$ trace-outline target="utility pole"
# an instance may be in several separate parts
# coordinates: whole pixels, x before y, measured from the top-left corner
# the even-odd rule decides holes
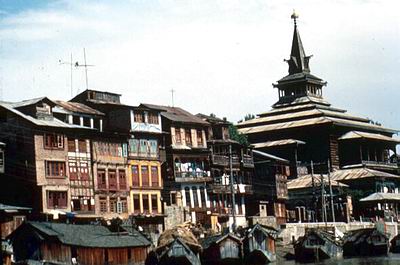
[[[232,164],[233,163],[232,158],[232,144],[230,144],[229,147],[229,157],[230,175],[230,186],[231,190],[232,206],[232,212],[233,220],[232,231],[234,232],[236,229],[236,213],[235,196],[235,192],[234,185],[233,181],[234,181],[233,175],[233,171]]]
[[[313,218],[314,220],[312,221],[316,221],[317,218],[315,217],[317,216],[316,211],[316,199],[315,188],[314,171],[314,165],[312,159],[311,162],[311,171],[312,187],[312,203],[314,214],[314,218]]]
[[[328,178],[329,184],[330,200],[331,208],[332,218],[332,222],[335,223],[335,213],[334,208],[333,195],[331,182],[330,171],[330,162],[329,158],[327,162],[328,168]]]
[[[325,221],[325,226],[327,226],[327,213],[326,209],[325,194],[325,188],[324,177],[322,173],[321,176],[321,195],[322,213],[322,219],[324,223]]]
[[[86,86],[87,91],[89,87],[88,84],[88,71],[87,73],[88,67],[91,67],[95,65],[88,65],[87,62],[86,57],[86,53],[85,48],[83,48],[84,56],[84,64],[82,65],[78,63],[80,62],[76,62],[75,65],[75,67],[84,67],[85,69]],[[79,92],[79,87],[77,92],[78,94]]]
[[[59,63],[60,65],[65,64],[70,66],[70,87],[71,97],[73,97],[73,68],[74,64],[73,61],[72,52],[70,56],[70,61],[65,62],[61,60],[59,60]]]

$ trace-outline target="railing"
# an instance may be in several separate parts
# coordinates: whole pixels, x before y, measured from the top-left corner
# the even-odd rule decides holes
[[[224,155],[212,155],[212,163],[216,165],[227,166],[229,165],[229,157]]]
[[[211,212],[215,214],[224,215],[232,215],[232,208],[222,207],[213,207],[212,209],[211,207]]]
[[[128,152],[128,157],[133,158],[146,158],[155,159],[159,159],[160,155],[159,152],[155,153],[147,153],[149,152],[143,153],[139,152],[135,153],[131,152]]]
[[[207,171],[177,171],[179,172],[175,172],[175,181],[178,182],[205,182],[212,181],[212,179],[209,175]]]
[[[249,155],[243,155],[243,159],[242,162],[244,167],[254,167],[254,164],[253,157]]]
[[[234,184],[234,192],[237,193],[247,194],[251,194],[253,193],[253,189],[252,185],[248,184]],[[213,193],[231,193],[231,187],[228,183],[228,185],[216,184],[212,184],[211,187]]]
[[[365,160],[361,160],[362,164],[366,165],[377,166],[389,167],[396,168],[398,167],[397,163],[395,163],[388,161],[377,161]]]

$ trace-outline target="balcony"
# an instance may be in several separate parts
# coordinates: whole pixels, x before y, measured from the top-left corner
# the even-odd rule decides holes
[[[159,160],[160,158],[159,152],[155,153],[143,152],[128,152],[128,156],[129,158],[140,159],[146,159],[155,160]]]
[[[253,194],[253,189],[252,185],[248,184],[234,184],[234,190],[235,194]],[[211,187],[213,193],[223,193],[227,194],[231,193],[231,187],[230,185],[212,184]]]
[[[221,216],[228,216],[232,215],[232,208],[224,207],[214,207],[210,209],[213,214],[217,214]]]
[[[175,172],[175,181],[179,183],[186,183],[203,182],[207,182],[212,181],[212,178],[209,176],[208,171],[177,171],[179,172]]]
[[[254,168],[254,164],[253,157],[249,155],[243,155],[243,159],[242,161],[243,167]]]
[[[212,163],[215,165],[224,166],[228,167],[230,162],[229,155],[225,155],[215,154],[216,155],[212,155]],[[238,156],[236,155],[232,155],[232,165],[233,167],[237,167],[240,166],[240,160]]]

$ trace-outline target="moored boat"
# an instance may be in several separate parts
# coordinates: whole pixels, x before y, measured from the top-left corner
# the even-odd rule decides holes
[[[275,243],[278,231],[274,228],[266,226],[261,225],[257,223],[252,227],[247,230],[245,237],[243,240],[245,263],[253,265],[261,264],[265,264],[276,261],[276,250]]]
[[[340,258],[343,254],[343,250],[340,243],[336,238],[334,234],[328,232],[322,229],[307,229],[304,236],[299,238],[294,244],[295,256],[296,261],[302,261],[306,262],[317,261],[333,258]]]
[[[354,256],[371,256],[388,255],[389,249],[389,239],[388,235],[382,232],[375,228],[364,228],[347,232],[344,238],[343,251],[343,255],[347,257]]]

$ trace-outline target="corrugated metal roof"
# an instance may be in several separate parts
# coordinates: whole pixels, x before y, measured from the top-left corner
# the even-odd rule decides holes
[[[359,200],[362,202],[366,202],[391,201],[400,201],[400,194],[396,193],[385,193],[377,192]]]
[[[322,98],[318,97],[314,97],[310,95],[306,96],[300,97],[299,98],[295,98],[292,100],[288,102],[279,102],[279,101],[273,105],[274,108],[278,108],[287,106],[291,105],[295,105],[309,103],[322,104],[320,105],[330,106],[330,103],[326,101]]]
[[[209,125],[210,124],[206,121],[205,121],[199,117],[190,113],[189,112],[178,107],[160,106],[162,105],[146,104],[145,103],[140,105],[143,106],[153,109],[162,110],[161,115],[170,120],[175,122],[188,123],[205,125]]]
[[[368,168],[363,167],[361,168],[343,169],[332,172],[331,176],[333,180],[340,181],[353,180],[365,178],[374,178],[378,177],[391,178],[395,178],[399,180],[400,176],[381,171],[376,170]]]
[[[55,100],[55,102],[58,106],[67,111],[74,113],[78,113],[94,115],[104,116],[105,114],[86,105],[80,103],[74,102],[68,102],[59,100]]]
[[[40,97],[36,98],[25,100],[19,102],[15,102],[9,103],[13,108],[17,108],[25,106],[27,106],[31,105],[36,104],[41,101],[44,100],[50,102],[55,105],[55,103],[46,97]]]
[[[17,211],[21,210],[28,211],[33,209],[26,207],[22,207],[18,206],[8,205],[0,203],[0,211],[6,211],[4,212],[11,211]]]
[[[297,144],[305,144],[305,142],[303,141],[298,140],[294,139],[281,139],[283,140],[270,141],[259,143],[250,144],[256,149],[261,148],[269,147],[286,145]]]
[[[340,140],[359,139],[369,139],[383,141],[391,142],[396,143],[400,143],[400,140],[383,135],[379,134],[362,132],[358,131],[351,131],[338,138]]]
[[[308,174],[289,181],[287,183],[288,190],[301,189],[308,188],[312,187],[313,183],[312,176],[311,174]],[[348,185],[339,182],[335,180],[334,181],[332,176],[331,179],[331,185],[335,187],[348,187]],[[315,185],[319,186],[321,182],[321,175],[317,175],[315,174],[313,175],[314,179],[314,185]],[[329,183],[328,177],[327,175],[323,175],[323,179],[325,184],[328,185]]]
[[[71,124],[65,123],[55,118],[51,120],[45,120],[37,119],[31,116],[25,114],[15,109],[6,103],[2,102],[4,103],[0,103],[0,107],[2,107],[11,112],[12,112],[22,118],[38,126],[50,127],[65,128],[74,128],[85,129],[89,129],[94,130],[92,129],[87,127]]]
[[[119,234],[111,232],[108,228],[100,225],[82,225],[58,223],[42,222],[29,222],[26,224],[30,225],[44,234],[50,236],[55,236],[62,244],[70,245],[88,247],[110,248],[125,247],[140,247],[149,246],[152,244],[146,238],[138,233],[136,234]]]
[[[267,153],[257,150],[253,150],[253,155],[256,154],[254,155],[259,155],[266,158],[279,161],[287,163],[289,163],[289,160],[284,159]]]

